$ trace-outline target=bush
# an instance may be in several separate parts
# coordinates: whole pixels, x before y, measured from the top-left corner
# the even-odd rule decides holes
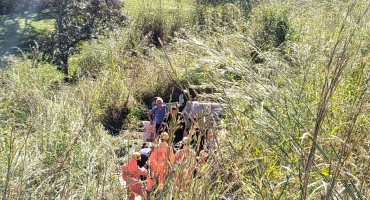
[[[76,81],[77,80],[84,77],[89,77],[96,78],[99,74],[103,68],[103,61],[105,60],[103,56],[104,55],[99,54],[97,55],[92,54],[88,55],[84,55],[87,57],[82,57],[80,61],[79,62],[78,66],[73,73],[73,77]]]
[[[289,20],[287,15],[287,11],[283,9],[278,9],[274,8],[264,8],[255,12],[254,17],[250,20],[255,22],[257,25],[254,35],[254,40],[258,47],[263,50],[267,49],[271,47],[278,47],[290,38],[288,38],[289,31],[291,31]]]
[[[227,4],[232,4],[238,7],[243,12],[244,16],[246,16],[247,17],[252,10],[252,7],[256,5],[257,5],[258,1],[256,0],[197,0],[195,1],[196,7],[211,5],[215,7],[218,6],[224,6]]]
[[[104,115],[103,113],[100,117],[100,121],[105,129],[112,135],[118,135],[124,124],[124,120],[126,119],[129,112],[129,110],[126,103],[123,103],[119,105],[112,104],[108,106],[105,110]]]
[[[127,24],[128,18],[122,13],[120,5],[117,3],[113,3],[107,4],[106,1],[98,0],[89,2],[87,1],[77,3],[73,1],[60,1],[47,2],[53,13],[56,13],[55,17],[56,23],[56,30],[53,32],[38,38],[38,42],[40,46],[40,49],[43,53],[47,61],[57,65],[59,70],[62,71],[67,77],[69,74],[69,70],[68,61],[69,57],[79,52],[78,45],[83,42],[106,35],[111,31],[115,30],[119,27]]]

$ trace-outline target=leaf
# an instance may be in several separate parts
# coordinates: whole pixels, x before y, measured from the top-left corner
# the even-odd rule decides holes
[[[329,165],[327,165],[323,167],[320,172],[321,175],[326,177],[330,176],[331,169],[330,171],[331,166]]]

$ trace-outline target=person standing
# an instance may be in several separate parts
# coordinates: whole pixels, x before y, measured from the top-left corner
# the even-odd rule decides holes
[[[165,105],[163,105],[163,99],[161,98],[157,98],[156,101],[156,106],[149,111],[148,114],[148,118],[150,122],[150,124],[156,124],[156,134],[160,134],[159,130],[161,125],[163,121],[167,111],[168,111],[168,107]],[[154,114],[154,119],[153,117]]]
[[[194,174],[195,171],[197,166],[196,157],[196,152],[191,147],[189,144],[189,141],[187,137],[184,137],[181,143],[180,149],[178,150],[174,156],[175,160],[175,164],[174,171],[175,173],[174,178],[176,186],[180,191],[188,191],[190,186],[191,181],[193,180]]]
[[[185,108],[187,101],[190,101],[190,97],[188,92],[187,90],[183,90],[181,94],[179,96],[179,112],[183,112],[181,111]]]
[[[145,198],[146,198],[146,194],[143,190],[143,184],[141,180],[140,182],[140,176],[147,176],[149,172],[145,169],[138,166],[137,162],[141,160],[141,157],[139,152],[135,152],[134,154],[133,152],[131,159],[126,163],[122,166],[122,177],[128,187],[129,191],[129,200],[134,200],[135,196],[139,195]]]
[[[167,116],[166,121],[167,125],[168,123],[169,130],[166,131],[169,132],[174,132],[173,140],[173,144],[175,144],[179,142],[183,139],[184,130],[185,126],[185,122],[184,120],[181,112],[178,112],[177,106],[172,106],[171,109],[171,113]]]
[[[161,135],[161,142],[155,147],[154,148],[149,158],[149,164],[151,172],[152,173],[148,173],[147,180],[147,187],[146,189],[148,193],[151,192],[153,185],[154,179],[160,188],[163,186],[165,174],[166,176],[168,171],[167,167],[168,168],[167,164],[168,162],[173,163],[174,159],[174,154],[172,148],[170,148],[168,144],[169,136],[167,132],[163,132]]]
[[[173,123],[176,125],[181,122],[182,118],[183,120],[182,113],[178,111],[177,106],[172,106],[171,108],[171,112],[168,116],[167,123],[175,122]]]

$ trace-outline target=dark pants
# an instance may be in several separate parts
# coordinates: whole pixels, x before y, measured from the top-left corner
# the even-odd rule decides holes
[[[160,134],[159,130],[161,125],[162,124],[156,124],[156,133],[159,134]]]
[[[180,142],[180,140],[181,142],[184,136],[184,129],[182,128],[177,128],[175,131],[175,136],[173,140],[173,144],[176,144]]]

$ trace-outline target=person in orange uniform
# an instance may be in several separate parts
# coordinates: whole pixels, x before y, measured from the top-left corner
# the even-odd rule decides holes
[[[167,168],[167,164],[168,162],[172,163],[174,158],[174,154],[172,148],[169,148],[168,142],[169,138],[169,136],[167,132],[163,132],[161,135],[161,141],[158,145],[154,147],[148,161],[149,161],[149,165],[150,167],[151,173],[148,174],[147,181],[147,189],[146,187],[147,193],[151,191],[153,186],[153,182],[155,179],[157,183],[159,188],[163,185],[164,181],[164,177],[167,173],[168,172]]]
[[[177,188],[183,191],[187,190],[193,177],[194,172],[197,166],[196,158],[196,154],[195,150],[191,148],[188,137],[184,137],[181,143],[180,149],[176,152],[175,157],[175,181]]]
[[[130,197],[129,195],[129,200],[134,200],[136,195],[140,195],[145,198],[146,198],[146,193],[142,190],[143,186],[143,184],[140,180],[140,176],[147,176],[148,172],[145,168],[140,168],[137,163],[137,162],[141,160],[141,156],[139,152],[136,152],[132,154],[132,158],[126,163],[123,165],[122,170],[122,177],[129,189]]]

